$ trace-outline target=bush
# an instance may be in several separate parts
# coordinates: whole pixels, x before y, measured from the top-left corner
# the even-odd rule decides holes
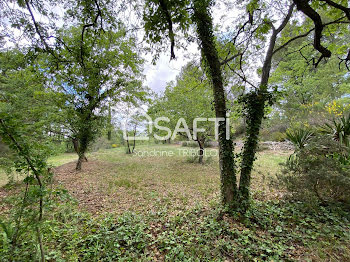
[[[271,140],[273,141],[282,142],[286,140],[286,134],[281,132],[275,132],[271,134]]]
[[[300,199],[307,200],[318,200],[323,203],[336,202],[341,202],[350,205],[350,150],[327,136],[319,136],[311,139],[308,144],[301,148],[289,158],[283,169],[283,174],[280,178],[287,189]]]

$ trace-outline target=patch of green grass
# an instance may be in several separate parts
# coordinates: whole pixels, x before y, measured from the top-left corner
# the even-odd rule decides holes
[[[175,214],[182,210],[187,210],[199,204],[208,206],[213,199],[218,200],[220,193],[220,178],[217,151],[216,147],[208,149],[212,155],[209,160],[205,158],[205,164],[189,163],[187,159],[191,149],[175,145],[142,145],[136,147],[135,154],[126,154],[124,148],[118,148],[101,150],[92,154],[90,158],[97,161],[109,163],[107,168],[98,167],[84,176],[85,180],[93,182],[101,192],[114,197],[105,196],[107,205],[114,206],[112,202],[123,203],[115,212],[122,213],[126,210],[143,213],[156,209],[155,200],[173,207],[171,213]],[[279,164],[287,158],[289,154],[270,151],[264,151],[259,153],[253,173],[252,185],[254,196],[258,199],[266,198],[271,199],[270,195],[272,190],[269,185],[269,178],[273,177],[280,169]],[[92,178],[99,177],[99,179]]]
[[[7,175],[5,171],[0,169],[0,187],[5,186],[8,181],[8,179]]]
[[[119,179],[114,182],[114,185],[118,187],[123,187],[128,189],[132,188],[130,189],[136,189],[137,187],[137,183],[134,182],[128,179],[124,178],[120,179]]]
[[[55,167],[68,163],[68,162],[77,161],[78,157],[77,158],[77,154],[73,153],[63,153],[65,154],[61,154],[54,156],[50,157],[48,160],[48,164],[49,164]]]
[[[63,153],[65,154],[61,154],[54,156],[50,157],[48,160],[48,164],[54,167],[56,167],[67,163],[72,161],[76,161],[77,159],[77,155],[72,153]],[[4,170],[0,169],[0,187],[4,186],[5,185],[9,182],[8,176]],[[14,181],[21,181],[23,178],[23,176],[17,174],[13,174]]]

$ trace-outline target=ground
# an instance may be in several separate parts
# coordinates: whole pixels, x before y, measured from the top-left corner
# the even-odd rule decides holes
[[[273,184],[282,164],[292,152],[266,150],[259,152],[252,177],[253,207],[242,220],[222,215],[220,210],[219,189],[219,174],[217,149],[213,148],[208,149],[205,165],[197,164],[189,154],[191,149],[173,145],[138,146],[136,154],[127,155],[124,148],[102,150],[88,155],[88,162],[84,162],[82,171],[76,173],[75,166],[76,154],[64,154],[50,158],[49,162],[54,168],[54,177],[53,188],[65,188],[76,201],[76,209],[73,204],[60,206],[55,213],[49,214],[50,228],[46,235],[48,245],[52,245],[52,261],[61,261],[53,258],[65,256],[67,261],[88,261],[92,258],[97,261],[112,261],[123,256],[127,260],[192,260],[245,261],[266,259],[275,261],[282,260],[346,261],[350,256],[349,240],[350,234],[349,226],[344,217],[324,209],[316,211],[300,203],[286,203],[284,199],[285,192]],[[117,242],[108,254],[107,243],[102,244],[112,233],[117,235],[112,239]],[[0,191],[0,199],[5,197],[19,188],[2,187]],[[95,252],[90,250],[92,237],[99,243],[94,247]],[[60,239],[64,239],[67,243],[62,246]],[[104,233],[104,229],[113,227],[113,232],[109,229]],[[86,215],[70,215],[79,212]]]

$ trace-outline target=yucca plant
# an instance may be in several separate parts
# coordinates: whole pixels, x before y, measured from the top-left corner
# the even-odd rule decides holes
[[[350,146],[350,112],[346,118],[346,116],[342,116],[342,117],[337,119],[333,119],[332,123],[331,124],[327,123],[321,128],[322,132],[332,136],[333,139],[348,147]]]
[[[291,130],[286,132],[286,139],[292,143],[295,147],[298,151],[299,150],[305,147],[305,146],[314,134],[310,129],[302,128],[297,129]]]

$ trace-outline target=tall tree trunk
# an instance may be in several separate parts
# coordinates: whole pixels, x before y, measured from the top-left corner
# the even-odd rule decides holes
[[[130,146],[129,141],[128,133],[126,131],[126,137],[127,135],[126,139],[127,147],[127,154],[131,154]]]
[[[81,132],[79,141],[78,162],[77,160],[76,170],[79,171],[80,171],[82,166],[82,162],[87,161],[85,154],[87,151],[90,140],[91,142],[91,137],[90,133],[93,131],[91,131],[90,122],[87,122],[87,125],[81,128]],[[90,120],[91,119],[87,120],[90,121]]]
[[[250,191],[251,175],[252,170],[256,152],[258,145],[258,139],[262,120],[264,116],[265,100],[265,96],[258,92],[252,94],[251,102],[248,106],[252,108],[248,114],[246,121],[247,125],[246,130],[246,138],[243,149],[241,166],[240,181],[239,185],[240,207],[242,210],[246,210],[249,206]]]
[[[136,144],[136,138],[135,140],[136,134],[136,130],[137,126],[135,125],[133,137],[134,137],[133,140],[133,145],[132,152],[130,153],[134,153],[134,151]]]
[[[74,149],[78,156],[78,161],[76,166],[76,170],[78,171],[81,170],[82,164],[83,161],[88,162],[88,160],[86,156],[84,151],[82,155],[81,153],[81,149],[82,150],[79,145],[80,144],[78,139],[76,138],[72,138],[72,141]]]
[[[236,207],[236,198],[237,192],[236,177],[234,160],[234,147],[231,139],[226,139],[227,128],[226,126],[226,106],[225,93],[220,63],[214,40],[212,19],[208,10],[209,1],[198,0],[194,0],[194,10],[193,19],[197,27],[197,33],[200,40],[202,55],[207,64],[208,76],[211,80],[214,94],[215,109],[216,117],[225,119],[225,121],[219,122],[219,151],[220,165],[221,193],[223,204],[232,207]]]
[[[78,155],[79,153],[79,143],[77,138],[73,137],[72,140],[74,150]]]
[[[268,84],[270,75],[272,59],[273,58],[274,50],[278,34],[284,29],[291,17],[294,7],[292,3],[289,7],[288,13],[278,28],[272,27],[272,34],[269,42],[269,46],[265,56],[260,83],[258,91],[251,93],[246,105],[247,111],[248,109],[246,120],[247,126],[246,133],[246,137],[243,149],[240,178],[239,188],[240,204],[240,208],[244,211],[248,209],[249,205],[250,192],[251,174],[258,144],[258,139],[261,125],[264,117],[265,103],[268,98]]]

